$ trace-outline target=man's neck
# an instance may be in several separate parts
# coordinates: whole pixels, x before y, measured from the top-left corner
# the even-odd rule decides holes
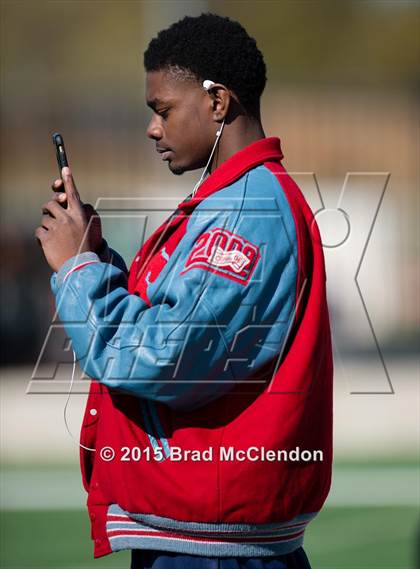
[[[260,120],[239,120],[243,117],[238,117],[238,119],[229,125],[225,125],[213,159],[209,171],[211,173],[222,163],[242,149],[252,143],[266,137]]]

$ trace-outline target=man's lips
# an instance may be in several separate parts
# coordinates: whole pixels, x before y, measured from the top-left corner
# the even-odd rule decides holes
[[[162,160],[167,160],[172,151],[171,150],[166,148],[156,147],[156,151],[161,155]]]

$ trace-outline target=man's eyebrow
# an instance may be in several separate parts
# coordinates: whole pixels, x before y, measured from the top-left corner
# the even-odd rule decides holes
[[[147,106],[153,109],[154,110],[157,106],[166,104],[165,103],[165,102],[157,98],[154,98],[154,99],[146,101]]]

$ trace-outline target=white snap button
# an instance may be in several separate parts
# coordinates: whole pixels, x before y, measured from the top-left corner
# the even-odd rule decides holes
[[[93,416],[97,415],[97,410],[93,408],[91,409],[90,410],[90,414]]]
[[[135,259],[136,262],[138,262],[140,258],[140,256],[137,256]]]

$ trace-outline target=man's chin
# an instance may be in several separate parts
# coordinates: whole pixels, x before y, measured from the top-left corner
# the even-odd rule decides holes
[[[169,162],[168,165],[169,170],[175,175],[182,175],[186,170],[186,168],[181,166],[176,166],[178,165],[171,163],[173,162]]]

